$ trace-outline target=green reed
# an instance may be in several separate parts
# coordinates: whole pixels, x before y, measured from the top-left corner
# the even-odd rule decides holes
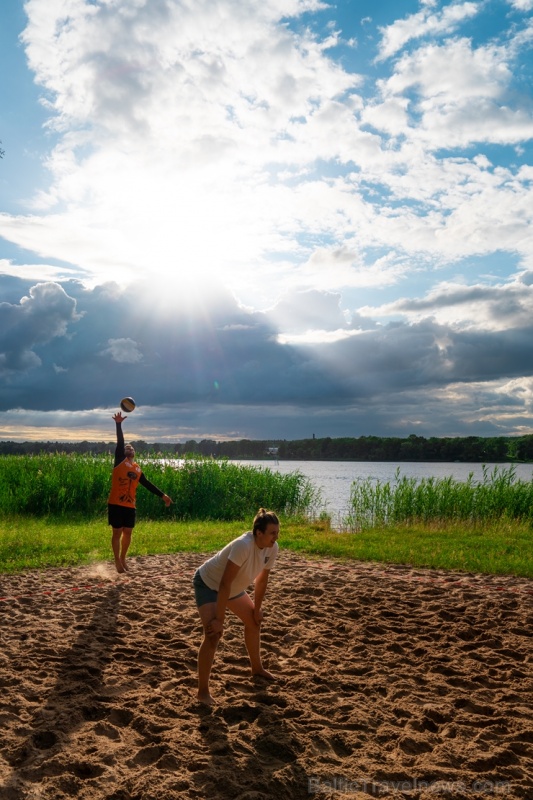
[[[286,516],[309,513],[320,503],[319,493],[305,476],[298,472],[284,475],[272,470],[210,459],[187,458],[178,465],[146,455],[141,462],[147,478],[173,499],[173,504],[168,510],[159,498],[139,486],[137,494],[139,514],[152,519],[201,519],[228,520],[252,518],[260,506],[271,508]],[[43,454],[22,456],[0,456],[0,515],[22,515],[85,518],[101,517],[106,511],[113,461],[109,455],[64,454]]]
[[[482,480],[475,482],[471,473],[466,481],[458,481],[451,477],[418,479],[401,476],[398,469],[393,483],[367,480],[353,482],[351,490],[349,514],[344,521],[346,527],[352,530],[359,530],[392,525],[400,523],[467,522],[471,523],[492,522],[502,519],[533,521],[533,481],[518,480],[513,466],[506,468],[495,467],[491,473],[484,467]]]

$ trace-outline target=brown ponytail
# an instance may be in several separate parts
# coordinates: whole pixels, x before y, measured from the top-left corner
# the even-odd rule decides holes
[[[264,533],[266,531],[268,524],[273,524],[280,525],[279,520],[275,512],[265,510],[264,508],[260,508],[255,517],[253,523],[253,534],[255,535],[258,530]]]

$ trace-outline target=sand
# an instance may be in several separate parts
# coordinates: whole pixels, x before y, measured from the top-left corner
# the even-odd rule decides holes
[[[238,800],[320,798],[533,798],[533,581],[369,564],[306,560],[282,551],[267,592],[263,638],[264,665],[283,679],[274,685],[250,677],[240,622],[230,618],[213,672],[212,690],[218,704],[211,709],[196,703],[196,657],[201,631],[192,595],[191,576],[204,557],[190,554],[132,558],[127,576],[117,576],[110,562],[89,567],[30,572],[20,576],[0,576],[1,651],[0,658],[0,797],[4,800],[57,800],[74,797],[90,800],[167,800],[187,798]]]

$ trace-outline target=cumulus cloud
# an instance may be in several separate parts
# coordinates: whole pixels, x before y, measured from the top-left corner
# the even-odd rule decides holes
[[[76,313],[76,301],[67,295],[63,288],[55,283],[41,283],[31,287],[27,296],[23,296],[18,304],[6,302],[0,303],[0,371],[4,376],[38,367],[42,360],[34,350],[42,347],[56,337],[64,337],[67,332],[69,324],[77,321],[79,317]]]
[[[449,34],[455,31],[462,22],[477,15],[482,4],[475,2],[466,2],[464,3],[451,3],[439,12],[433,12],[434,3],[426,3],[426,8],[419,12],[404,19],[397,20],[392,24],[381,29],[382,37],[378,59],[387,59],[394,55],[411,41],[429,35],[436,35]]]
[[[528,330],[533,313],[533,287],[524,284],[524,280],[514,280],[505,284],[486,285],[478,284],[474,285],[447,283],[440,284],[429,291],[424,298],[404,298],[379,307],[360,309],[360,313],[373,317],[378,317],[401,315],[410,321],[418,321],[429,317],[443,324],[452,326],[456,330],[466,330],[491,331]]]
[[[261,436],[274,429],[288,437],[317,420],[316,433],[428,430],[440,424],[442,431],[520,429],[527,407],[527,391],[517,390],[518,405],[511,411],[514,381],[529,381],[533,258],[533,168],[529,162],[533,120],[526,53],[532,34],[529,0],[509,0],[500,30],[486,33],[488,6],[482,2],[421,2],[418,13],[406,15],[393,4],[380,30],[363,9],[364,37],[335,23],[336,7],[313,0],[269,0],[255,5],[239,0],[149,0],[127,4],[55,0],[28,0],[22,43],[48,115],[47,187],[28,204],[0,214],[0,236],[26,250],[24,260],[1,259],[0,370],[10,379],[0,390],[0,411],[38,406],[41,414],[95,412],[83,430],[98,422],[98,410],[131,393],[140,405],[135,418],[152,437],[168,423],[174,436],[230,431],[236,435]]]
[[[121,338],[119,339],[109,339],[107,347],[101,351],[101,355],[108,356],[117,363],[122,364],[134,364],[140,362],[143,357],[136,342],[129,338]]]
[[[399,135],[406,118],[410,119],[411,138],[422,140],[432,149],[464,147],[472,143],[489,141],[494,143],[511,144],[529,139],[533,134],[533,116],[528,102],[518,96],[509,98],[509,88],[513,74],[509,64],[515,57],[512,45],[498,46],[493,44],[475,47],[469,39],[454,39],[441,45],[431,44],[422,46],[413,53],[403,55],[395,66],[394,74],[382,82],[381,87],[386,105],[383,110],[380,104],[372,105],[367,112],[368,119],[378,125],[386,109],[395,103],[405,114],[398,114],[395,134]],[[415,92],[416,102],[410,97],[409,105],[404,104],[411,90]],[[417,125],[413,125],[416,114],[420,117]],[[410,106],[412,114],[407,115]]]
[[[340,307],[341,296],[337,293],[332,293],[315,290],[307,290],[305,291],[294,291],[286,294],[271,308],[263,312],[266,318],[270,322],[280,331],[284,332],[301,333],[306,332],[320,324],[323,329],[330,330],[348,326],[346,318]]]
[[[27,5],[29,22],[23,36],[29,63],[45,92],[58,142],[47,162],[53,181],[49,192],[37,198],[40,211],[47,214],[45,232],[39,215],[0,219],[0,230],[25,248],[38,238],[41,252],[69,261],[83,262],[104,278],[106,262],[112,261],[122,281],[158,263],[160,272],[188,269],[208,276],[214,268],[242,271],[266,249],[275,249],[286,208],[282,187],[276,191],[267,178],[274,164],[305,164],[316,157],[317,134],[306,143],[308,125],[320,131],[334,108],[333,100],[359,83],[359,78],[341,68],[324,53],[332,41],[321,43],[308,33],[295,38],[283,21],[288,17],[321,8],[321,3],[280,3],[273,0],[257,5],[221,2],[136,3],[123,15],[107,4],[55,3],[32,0]],[[321,145],[326,159],[333,152],[330,136]]]
[[[533,10],[533,0],[508,0],[510,5],[515,9],[519,11],[523,11],[525,12]]]
[[[518,146],[532,136],[533,122],[528,98],[513,90],[513,67],[521,57],[525,28],[510,29],[501,39],[475,46],[470,39],[452,35],[484,8],[480,3],[424,4],[420,12],[382,28],[382,51],[400,55],[375,83],[329,55],[343,37],[330,33],[323,39],[298,23],[301,14],[328,10],[322,3],[268,1],[252,8],[225,0],[135,4],[120,15],[113,5],[29,0],[27,26],[22,37],[31,69],[43,91],[57,143],[46,160],[52,178],[48,193],[38,195],[33,215],[0,215],[0,234],[41,256],[79,265],[80,277],[96,286],[111,277],[123,283],[141,278],[149,269],[157,281],[185,275],[198,282],[221,278],[248,304],[272,303],[281,291],[312,287],[330,291],[395,282],[405,269],[405,255],[432,254],[436,264],[454,253],[460,258],[488,247],[485,226],[501,241],[510,229],[497,219],[509,205],[505,181],[494,181],[482,205],[495,210],[489,227],[472,209],[489,171],[469,155],[459,164],[457,154],[439,152],[480,143]],[[518,181],[515,200],[525,209],[530,203],[527,181],[510,165],[509,181]],[[531,244],[525,235],[530,215],[525,211],[516,240],[524,259],[531,257]],[[377,268],[373,248],[389,250],[389,270]]]

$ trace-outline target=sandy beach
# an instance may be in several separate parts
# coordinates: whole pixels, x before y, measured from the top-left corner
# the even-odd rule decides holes
[[[21,576],[0,576],[1,649],[0,654],[0,797],[4,800],[186,800],[299,800],[303,798],[500,798],[525,800],[533,796],[533,581],[370,564],[307,560],[282,551],[267,592],[263,638],[264,665],[281,678],[275,685],[250,677],[240,622],[230,616],[213,671],[212,691],[218,703],[211,709],[196,703],[196,659],[201,631],[191,587],[192,573],[205,557],[187,554],[132,558],[128,575],[117,575],[110,561],[87,567],[28,572]]]

